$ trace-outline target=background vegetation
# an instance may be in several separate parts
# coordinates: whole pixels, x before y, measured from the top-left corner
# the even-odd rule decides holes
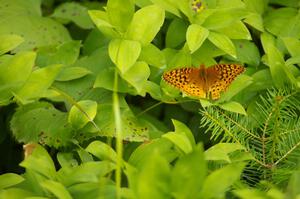
[[[298,0],[124,0],[92,1],[31,0],[0,0],[0,161],[0,198],[144,198],[252,198],[300,198],[300,174],[299,169],[300,155],[300,102],[299,98],[300,74],[300,4]],[[190,98],[162,81],[161,76],[164,71],[177,67],[188,67],[203,64],[209,66],[218,63],[238,63],[246,66],[246,71],[235,80],[228,90],[216,101]]]

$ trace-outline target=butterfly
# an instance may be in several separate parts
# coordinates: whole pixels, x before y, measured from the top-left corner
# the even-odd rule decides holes
[[[203,65],[198,68],[181,68],[175,69],[168,71],[163,74],[163,79],[168,83],[177,88],[188,95],[201,98],[210,98],[214,100],[220,98],[221,93],[227,90],[232,81],[240,74],[246,69],[242,66],[237,64],[216,64],[211,67],[207,68]]]

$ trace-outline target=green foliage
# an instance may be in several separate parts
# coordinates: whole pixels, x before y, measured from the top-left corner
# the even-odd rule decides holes
[[[300,137],[299,133],[300,37],[299,2],[295,0],[217,0],[111,0],[100,2],[89,1],[29,0],[0,0],[0,155],[6,157],[0,163],[0,198],[195,198],[299,198],[299,183]],[[245,72],[237,77],[218,100],[199,99],[184,95],[161,79],[163,71],[175,68],[204,65],[209,66],[218,63],[237,63],[245,66]],[[15,155],[24,143],[25,156],[19,165],[19,170],[14,170],[18,161]]]

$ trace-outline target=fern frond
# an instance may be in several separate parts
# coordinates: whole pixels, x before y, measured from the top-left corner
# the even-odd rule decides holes
[[[238,143],[244,146],[253,156],[254,160],[250,165],[256,169],[251,171],[246,169],[244,173],[244,178],[251,184],[258,181],[257,176],[261,180],[270,180],[276,183],[275,179],[281,182],[287,179],[291,171],[299,166],[294,163],[300,161],[300,97],[299,92],[292,91],[288,88],[276,90],[277,89],[270,90],[263,95],[259,96],[257,100],[249,107],[248,116],[240,115],[236,113],[227,112],[217,107],[209,107],[201,111],[202,117],[201,122],[201,126],[207,129],[205,130],[212,134],[211,139],[215,140],[217,139],[226,142]]]

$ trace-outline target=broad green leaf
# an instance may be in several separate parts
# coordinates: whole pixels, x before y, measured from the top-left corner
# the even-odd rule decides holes
[[[17,188],[8,188],[10,189],[5,189],[0,191],[0,198],[6,199],[7,198],[12,199],[29,198],[34,196],[35,194],[23,189]]]
[[[73,153],[69,152],[59,152],[57,155],[57,159],[59,163],[62,168],[67,167],[71,167],[78,166],[78,162],[75,158]]]
[[[114,85],[115,71],[116,69],[112,67],[102,71],[98,74],[94,84],[95,89],[96,88],[104,88],[108,90],[113,91],[114,89]],[[126,92],[130,93],[133,92],[134,88],[130,88],[128,83],[120,77],[118,75],[118,86],[117,91],[126,93]]]
[[[172,3],[173,4],[175,4],[178,9],[188,18],[191,23],[193,23],[193,19],[194,11],[192,10],[191,1],[188,0],[176,1],[173,0]]]
[[[210,32],[208,38],[210,41],[220,49],[227,53],[233,57],[236,57],[236,50],[234,45],[230,39],[225,35],[218,33],[214,32]]]
[[[203,43],[208,36],[209,35],[209,31],[205,28],[201,26],[196,24],[193,24],[188,27],[186,35],[186,40],[189,48],[192,54],[193,53],[203,44]]]
[[[170,163],[172,161],[179,155],[173,151],[173,145],[169,140],[165,139],[154,139],[156,140],[151,140],[151,142],[142,144],[138,147],[134,151],[130,156],[128,163],[138,169],[142,170],[144,166],[144,165],[148,164],[149,158],[149,157],[153,156],[153,153],[157,150],[161,157],[165,157]]]
[[[169,140],[173,143],[185,153],[187,154],[188,153],[192,152],[192,148],[191,144],[186,136],[182,134],[178,134],[174,132],[169,132],[165,134],[161,137],[163,137]]]
[[[84,29],[89,29],[93,28],[93,24],[88,14],[88,9],[80,4],[75,2],[68,2],[61,4],[57,7],[55,9],[53,14],[51,15],[52,17],[61,19],[74,22],[75,24]]]
[[[108,17],[106,12],[98,10],[89,10],[88,13],[94,23],[99,30],[105,35],[110,38],[116,38],[120,36],[118,32],[113,28],[112,24],[110,24]]]
[[[117,156],[116,152],[112,149],[112,147],[107,144],[100,141],[93,141],[93,142],[89,144],[85,150],[90,153],[97,157],[98,158],[102,160],[110,160],[114,162],[118,161],[117,160]]]
[[[26,102],[26,100],[34,98],[43,97],[48,88],[49,88],[55,79],[55,78],[61,69],[61,65],[51,65],[53,66],[49,66],[39,69],[36,70],[31,73],[28,79],[21,89],[17,92],[16,91],[16,95],[20,101]]]
[[[154,66],[159,68],[166,64],[165,58],[163,53],[154,45],[150,43],[150,44],[147,45],[142,47],[142,49],[140,55],[138,59],[141,61],[144,61],[150,65]]]
[[[24,39],[18,35],[8,34],[4,34],[6,35],[0,35],[0,42],[1,40],[0,47],[0,55],[1,55],[8,52],[9,51],[13,50],[15,48],[23,42],[24,42]]]
[[[139,42],[131,40],[115,39],[110,42],[109,47],[109,55],[111,59],[121,72],[122,73],[124,73],[130,69],[134,64],[137,60],[140,54],[141,50],[141,46]]]
[[[79,56],[81,43],[78,41],[70,41],[54,47],[50,48],[49,47],[41,48],[38,50],[37,59],[37,65],[40,67],[44,67],[50,65],[57,64],[61,64],[68,65],[72,64],[77,60],[78,56]]]
[[[172,123],[173,123],[175,129],[175,133],[180,134],[181,134],[187,137],[190,143],[193,148],[196,146],[196,143],[192,132],[191,131],[185,124],[178,121],[174,119],[172,119]]]
[[[231,161],[229,155],[232,152],[239,150],[244,150],[244,148],[242,145],[235,143],[219,143],[211,147],[205,151],[205,159],[208,160],[212,160],[216,161],[217,160],[226,161],[230,163]]]
[[[298,188],[300,184],[300,173],[299,171],[295,171],[297,172],[294,172],[290,178],[288,183],[287,190],[286,198],[298,198],[300,196],[300,192]]]
[[[251,35],[249,31],[246,26],[245,26],[243,22],[239,21],[235,21],[237,22],[233,22],[230,26],[228,26],[218,29],[216,29],[216,31],[223,34],[227,36],[231,39],[240,39],[251,40]]]
[[[182,44],[183,44],[186,39],[186,31],[188,27],[188,25],[184,20],[175,18],[170,24],[167,31],[166,36],[166,47],[173,48],[174,48]],[[177,32],[176,33],[176,34],[173,33]]]
[[[32,71],[34,64],[36,54],[32,52],[24,52],[14,55],[16,56],[11,57],[7,60],[0,63],[0,104],[8,104],[12,97],[14,92],[16,92],[23,85],[30,75]]]
[[[92,73],[88,69],[81,67],[63,67],[59,74],[58,75],[55,80],[58,81],[68,81],[80,78],[85,76]]]
[[[181,50],[176,53],[176,54],[172,56],[170,61],[168,62],[168,66],[170,66],[171,67],[167,69],[169,69],[177,67],[190,66],[192,65],[192,58],[190,53],[185,51],[186,50]]]
[[[257,0],[244,0],[245,6],[246,4],[247,10],[248,10],[252,12],[258,13],[259,14],[263,14],[267,6],[267,3],[263,1]]]
[[[256,13],[252,13],[248,15],[247,15],[245,19],[244,18],[244,22],[248,24],[258,30],[262,32],[264,31],[263,20],[261,15]]]
[[[126,104],[125,105],[125,102],[120,111],[121,112],[122,132],[122,136],[123,140],[134,141],[138,142],[145,141],[149,140],[149,131],[154,130],[156,129],[147,121],[136,117],[134,115]],[[101,111],[101,113],[106,113],[104,114],[97,114],[94,120],[94,121],[101,130],[101,132],[93,127],[92,128],[91,132],[95,132],[101,136],[115,137],[116,136],[115,131],[115,121],[111,102],[107,102],[107,103],[100,106],[98,107],[102,108],[97,112]]]
[[[181,16],[180,12],[176,6],[175,1],[173,0],[148,0],[152,2],[153,2],[153,3],[158,5],[164,9],[168,12],[169,12],[179,17],[181,17]]]
[[[80,165],[75,167],[69,168],[68,167],[62,168],[58,171],[57,176],[58,180],[65,186],[69,186],[74,185],[79,183],[90,182],[98,182],[101,177],[103,177],[108,174],[115,170],[116,166],[115,164],[110,161],[90,161],[92,162],[87,162],[83,163]]]
[[[17,84],[21,84],[25,82],[28,78],[32,71],[34,64],[36,56],[36,53],[32,52],[22,52],[17,54],[6,62],[0,64],[0,85]]]
[[[171,185],[172,189],[171,193],[174,198],[198,198],[200,190],[204,182],[205,177],[207,174],[206,161],[205,163],[204,155],[202,150],[198,149],[180,158],[176,163],[172,171],[172,176]]]
[[[68,191],[66,187],[65,187],[59,182],[54,181],[50,180],[45,180],[47,181],[42,182],[42,186],[45,188],[54,195],[58,198],[61,199],[71,199],[73,198]]]
[[[282,38],[285,45],[289,52],[292,56],[300,56],[300,43],[299,39],[292,37],[285,37],[283,38]]]
[[[157,199],[162,199],[169,198],[170,196],[170,170],[168,161],[162,155],[161,157],[156,149],[153,154],[154,155],[149,156],[148,159],[147,163],[143,166],[143,168],[138,174],[138,181],[136,189],[134,190],[135,194],[136,192],[137,198],[150,199],[156,198]]]
[[[126,72],[121,76],[127,81],[142,95],[145,95],[141,93],[144,88],[145,85],[147,80],[150,75],[150,69],[147,63],[138,61],[140,62],[137,62]]]
[[[214,12],[208,16],[202,25],[204,27],[210,30],[215,30],[220,28],[229,27],[235,22],[240,20],[246,16],[247,16],[248,13],[244,10],[239,8],[234,8],[232,9],[219,9]]]
[[[247,114],[244,108],[240,103],[232,101],[228,102],[227,102],[219,105],[219,107],[223,109],[231,112],[243,114],[243,115],[247,115]]]
[[[82,54],[85,55],[91,55],[98,49],[104,46],[107,46],[110,40],[110,39],[103,34],[100,30],[96,29],[92,29],[88,34],[86,37],[84,42],[83,43]]]
[[[25,180],[24,179],[22,176],[12,173],[6,173],[1,175],[0,176],[0,187],[1,191],[2,189],[10,187],[20,183]]]
[[[297,34],[299,34],[300,29],[299,24],[300,26],[299,20],[297,16],[297,9],[293,8],[280,8],[272,11],[267,13],[269,14],[264,17],[264,25],[267,30],[271,33],[278,36],[297,36]]]
[[[63,25],[48,17],[42,17],[41,10],[41,1],[31,1],[15,0],[13,1],[1,0],[0,5],[4,5],[0,7],[1,18],[0,23],[0,35],[5,34],[20,35],[25,41],[12,51],[17,52],[27,50],[31,50],[43,46],[52,45],[56,45],[72,40],[67,30]]]
[[[107,13],[110,23],[118,29],[122,31],[125,31],[127,28],[132,19],[134,12],[134,1],[132,0],[108,0],[107,3]]]
[[[217,101],[220,102],[222,102],[231,100],[233,97],[246,88],[253,83],[253,82],[252,78],[246,75],[239,75],[231,84],[228,89],[228,90],[221,94],[221,98]]]
[[[70,139],[74,136],[70,125],[67,121],[67,113],[62,112],[57,110],[51,104],[43,102],[45,103],[34,103],[19,107],[13,116],[10,125],[13,134],[19,142],[29,143],[30,142],[34,142],[56,147],[63,146],[69,144]]]
[[[164,21],[165,16],[164,11],[164,10],[156,5],[151,5],[142,8],[135,13],[126,33],[126,38],[133,40],[139,41],[142,45],[146,45],[150,43],[158,32]]]
[[[206,199],[213,198],[221,198],[225,196],[226,192],[233,184],[235,182],[239,179],[242,171],[245,166],[245,163],[234,163],[213,172],[206,178],[202,188],[201,196]]]
[[[21,166],[27,169],[29,169],[42,175],[47,177],[49,179],[55,179],[56,175],[56,172],[54,164],[50,156],[46,150],[42,146],[38,145],[37,145],[30,156],[26,158],[23,162],[20,163]]]
[[[265,33],[261,35],[261,39],[263,46],[265,52],[266,52],[268,63],[267,63],[270,68],[272,78],[274,83],[277,87],[281,87],[290,80],[293,84],[296,84],[295,79],[288,69],[286,68],[284,60],[283,55],[275,46],[272,39],[273,37],[269,34]]]
[[[265,70],[260,70],[255,73],[252,75],[253,81],[252,85],[248,87],[249,91],[257,91],[262,90],[269,89],[273,87],[274,87],[273,80],[272,82],[272,77],[269,69],[263,69]]]
[[[289,58],[290,59],[286,60],[285,65],[287,66],[291,65],[298,64],[300,63],[300,55],[295,57]]]
[[[249,64],[249,65],[257,67],[259,65],[260,61],[261,58],[260,53],[258,48],[253,42],[244,40],[234,40],[234,44],[237,50],[237,57],[236,61],[240,61],[238,62]]]
[[[73,105],[69,113],[68,118],[68,122],[71,123],[72,127],[75,129],[79,129],[85,126],[86,124],[94,119],[97,113],[97,104],[95,101],[87,100],[82,100],[84,101],[80,101],[75,105]]]

